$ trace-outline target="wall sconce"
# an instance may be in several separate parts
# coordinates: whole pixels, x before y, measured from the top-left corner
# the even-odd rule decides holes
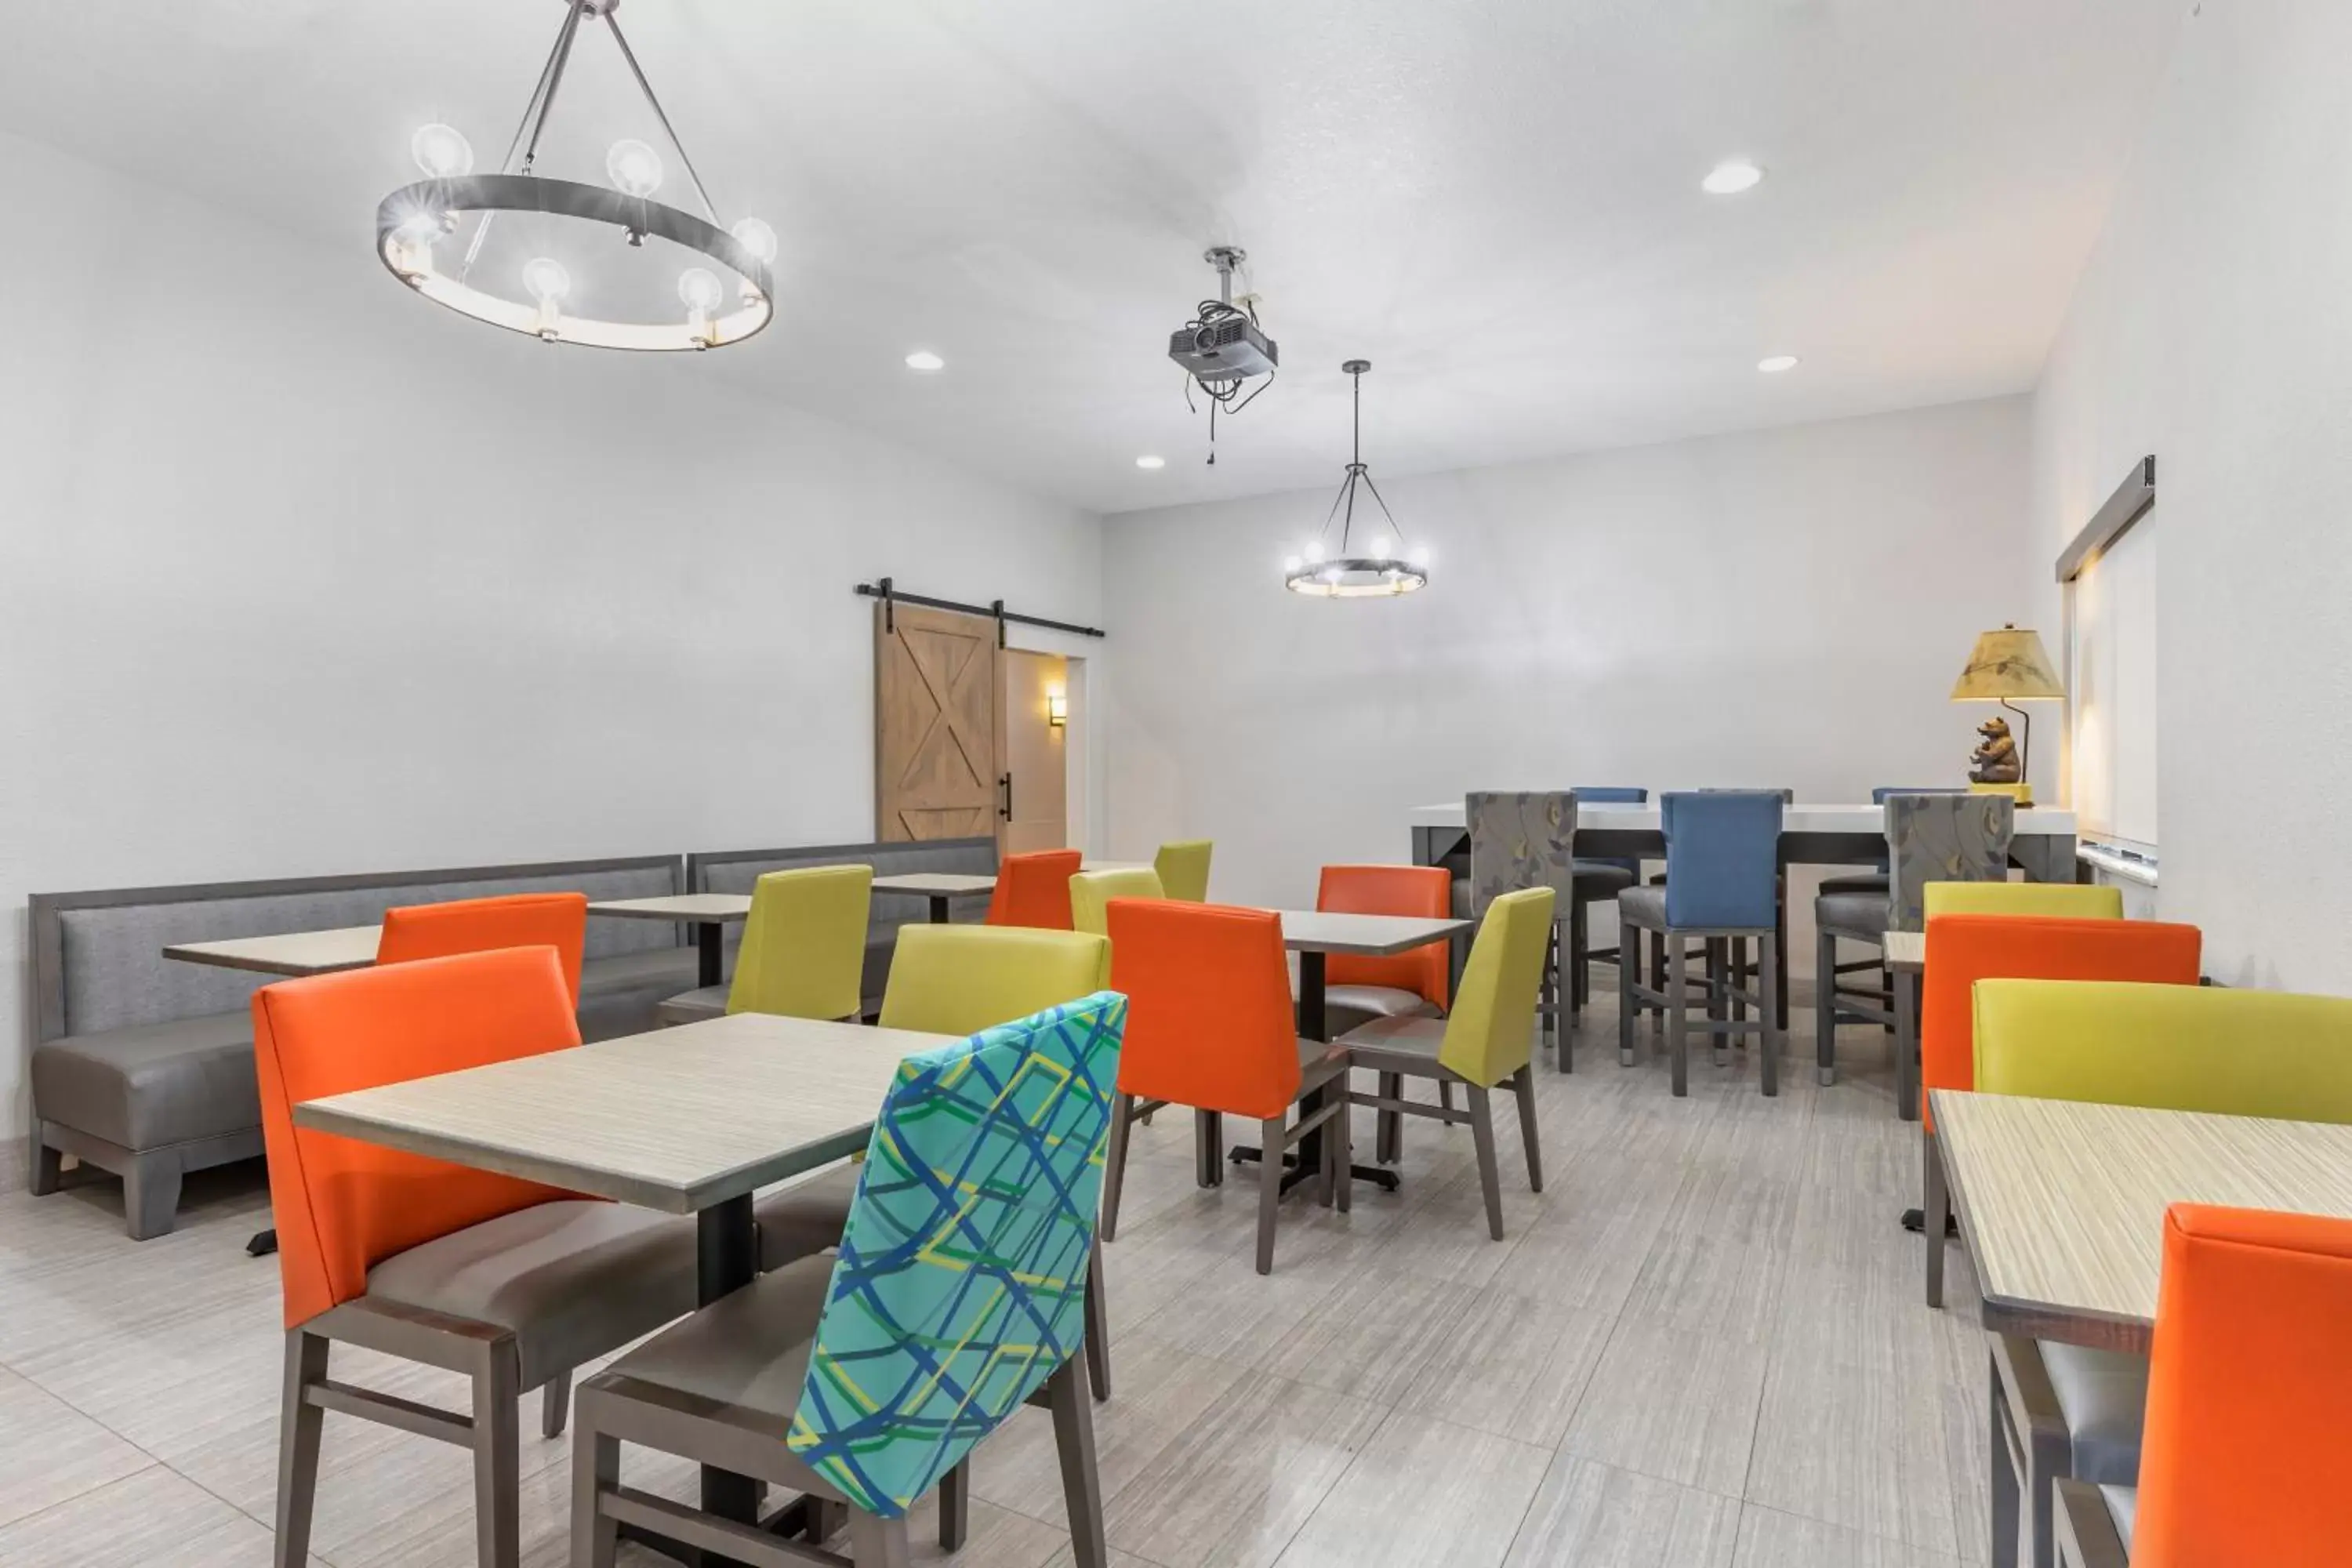
[[[1066,726],[1068,712],[1068,700],[1065,689],[1056,687],[1048,689],[1046,700],[1049,727],[1062,728]]]

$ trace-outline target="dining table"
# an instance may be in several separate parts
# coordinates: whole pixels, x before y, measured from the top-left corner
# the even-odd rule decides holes
[[[1470,928],[1470,922],[1457,919],[1277,909],[1286,949],[1297,954],[1297,1026],[1301,1038],[1328,1041],[1327,969],[1330,953],[1388,957],[1448,940]],[[1322,1132],[1318,1130],[1304,1137],[1280,1184],[1284,1194],[1320,1170]],[[1400,1173],[1382,1165],[1351,1164],[1350,1175],[1394,1193],[1401,1185]],[[1214,1143],[1213,1138],[1201,1152],[1203,1182],[1214,1182],[1221,1163]],[[1234,1163],[1260,1160],[1264,1153],[1256,1146],[1234,1147],[1230,1158]]]
[[[694,892],[648,897],[597,900],[587,904],[589,915],[614,918],[666,921],[692,927],[697,951],[697,989],[719,985],[722,978],[725,927],[748,920],[751,901],[750,894]]]
[[[2159,1292],[2164,1213],[2174,1203],[2205,1204],[2352,1218],[2352,1127],[1937,1089],[1931,1093],[1937,1150],[1979,1287],[1985,1330],[2145,1355],[2152,1343]]]
[[[744,1013],[301,1102],[292,1111],[296,1125],[665,1213],[697,1216],[698,1301],[706,1306],[753,1280],[759,1261],[752,1207],[755,1192],[865,1150],[880,1107],[905,1057],[953,1043],[951,1037],[841,1023]],[[728,1520],[758,1524],[760,1489],[752,1479],[705,1466],[700,1481],[702,1507]],[[771,1529],[798,1529],[797,1514],[769,1520]]]

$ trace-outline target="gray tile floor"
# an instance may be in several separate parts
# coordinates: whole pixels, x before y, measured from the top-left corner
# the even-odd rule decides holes
[[[1193,1187],[1189,1122],[1166,1115],[1139,1137],[1119,1239],[1109,1251],[1118,1397],[1097,1417],[1109,1535],[1119,1568],[1936,1568],[1985,1559],[1985,1363],[1969,1268],[1956,1247],[1946,1312],[1920,1304],[1920,1244],[1895,1224],[1916,1189],[1916,1128],[1894,1120],[1885,1048],[1874,1030],[1846,1033],[1843,1081],[1821,1090],[1810,1072],[1811,1015],[1799,1011],[1781,1097],[1762,1100],[1743,1052],[1720,1070],[1697,1057],[1689,1100],[1672,1100],[1662,1064],[1620,1068],[1613,1051],[1614,996],[1604,991],[1588,1015],[1571,1077],[1538,1063],[1546,1192],[1528,1193],[1514,1118],[1500,1125],[1508,1240],[1486,1239],[1466,1130],[1408,1123],[1402,1194],[1360,1188],[1348,1217],[1289,1200],[1271,1279],[1252,1271],[1253,1189]],[[196,1180],[179,1231],[142,1246],[124,1239],[113,1188],[0,1196],[0,1563],[14,1568],[240,1568],[268,1563],[280,1336],[276,1268],[240,1250],[267,1207],[254,1170]],[[314,1561],[340,1568],[463,1568],[471,1562],[470,1480],[461,1452],[395,1432],[331,1417]],[[1049,1431],[1030,1411],[981,1448],[971,1540],[953,1561],[975,1568],[1058,1568],[1069,1559]],[[525,1562],[564,1563],[568,1442],[541,1443],[524,1421]],[[338,1373],[423,1398],[460,1399],[446,1375],[338,1351]],[[632,1482],[688,1496],[688,1470],[633,1457]]]

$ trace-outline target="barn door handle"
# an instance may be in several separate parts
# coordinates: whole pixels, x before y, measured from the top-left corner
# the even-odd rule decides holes
[[[1013,817],[1013,776],[1009,772],[1001,775],[999,783],[1001,793],[1000,816],[1009,822]]]

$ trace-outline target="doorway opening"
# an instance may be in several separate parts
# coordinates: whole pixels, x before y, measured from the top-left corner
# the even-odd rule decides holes
[[[1072,746],[1084,747],[1073,737],[1082,702],[1074,697],[1073,666],[1082,662],[1061,654],[1007,647],[998,654],[1000,689],[998,733],[998,833],[1002,856],[1065,847],[1072,842],[1069,805]]]

